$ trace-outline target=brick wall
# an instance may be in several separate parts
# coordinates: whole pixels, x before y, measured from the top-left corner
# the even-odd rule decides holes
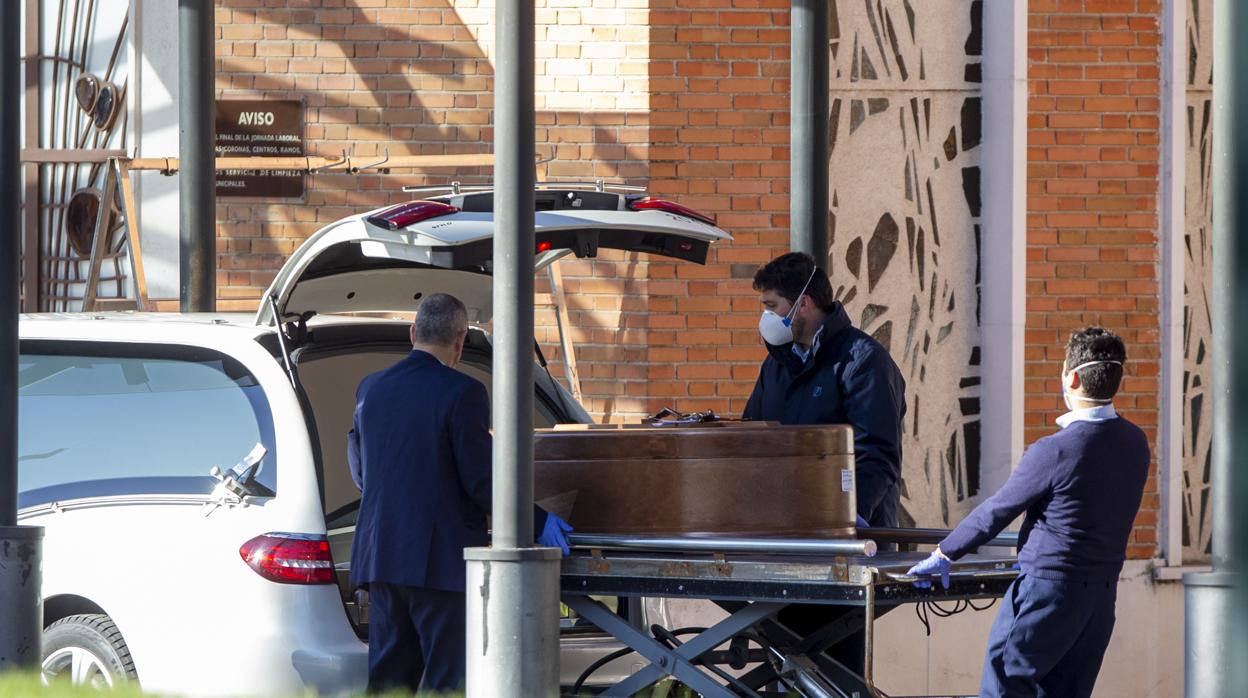
[[[780,0],[710,0],[689,11],[685,2],[650,2],[650,190],[716,216],[719,225],[734,234],[733,244],[713,248],[706,267],[658,260],[645,263],[645,280],[599,279],[593,289],[596,306],[622,304],[626,340],[645,337],[639,364],[619,365],[611,384],[587,383],[586,389],[622,391],[625,396],[591,397],[592,406],[609,419],[634,418],[669,405],[679,410],[712,409],[721,414],[739,415],[753,385],[764,353],[757,332],[758,302],[749,284],[758,265],[788,249],[788,3]],[[585,351],[604,352],[602,370],[607,371],[615,348],[604,344]]]
[[[1031,0],[1029,38],[1029,107],[1026,368],[1026,442],[1050,433],[1061,409],[1059,380],[1064,344],[1071,331],[1090,324],[1101,324],[1119,331],[1128,347],[1127,375],[1115,406],[1148,433],[1156,454],[1160,347],[1158,242],[1160,103],[1160,2],[1156,0]],[[1156,526],[1160,505],[1156,475],[1150,478],[1130,547],[1131,557],[1150,557],[1156,552]]]
[[[308,154],[336,156],[347,150],[355,156],[461,153],[492,151],[492,99],[493,3],[473,1],[304,0],[296,2],[253,0],[218,0],[217,93],[220,98],[303,99],[305,104],[305,141]],[[545,2],[537,11],[537,140],[539,153],[558,157],[548,174],[563,177],[646,177],[648,12],[639,0]],[[382,175],[319,174],[307,177],[304,201],[219,200],[219,307],[224,310],[251,310],[288,254],[317,229],[348,214],[410,199],[401,186],[488,181],[490,168]]]

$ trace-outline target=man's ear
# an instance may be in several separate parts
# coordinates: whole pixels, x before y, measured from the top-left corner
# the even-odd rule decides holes
[[[409,329],[409,337],[413,347],[416,343],[416,330],[414,322]]]
[[[1066,374],[1066,387],[1071,391],[1076,391],[1081,389],[1081,382],[1079,375],[1076,371],[1072,371]]]

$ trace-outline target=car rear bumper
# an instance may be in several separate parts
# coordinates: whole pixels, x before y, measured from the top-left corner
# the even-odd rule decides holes
[[[295,670],[306,688],[314,690],[320,695],[325,696],[358,694],[364,691],[367,683],[368,669],[368,646],[361,642],[356,647],[336,648],[332,651],[323,648],[313,649],[299,649],[292,652],[291,661]]]

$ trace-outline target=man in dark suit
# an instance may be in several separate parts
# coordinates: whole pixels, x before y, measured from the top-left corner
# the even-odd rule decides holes
[[[904,379],[888,351],[868,334],[853,326],[843,305],[835,300],[828,276],[818,272],[812,256],[794,251],[780,256],[758,270],[753,283],[763,309],[759,327],[768,353],[743,414],[743,419],[776,421],[786,425],[849,424],[853,426],[857,515],[870,526],[897,527],[900,502],[903,418],[906,412]]]
[[[461,357],[468,329],[464,304],[451,295],[434,293],[423,301],[411,330],[413,352],[390,368],[366,377],[358,387],[354,427],[348,438],[348,458],[353,477],[363,493],[351,557],[351,582],[369,588],[369,692],[393,689],[445,691],[463,688],[466,661],[464,548],[490,545],[487,522],[492,492],[489,394],[480,382],[452,368]],[[541,531],[538,543],[568,551],[566,533],[572,529],[556,516],[535,508],[535,530]]]
[[[759,326],[768,354],[743,413],[743,419],[775,421],[785,425],[851,424],[854,437],[857,526],[895,527],[899,523],[903,419],[906,412],[904,378],[887,350],[869,335],[852,325],[844,306],[835,299],[829,277],[819,271],[812,256],[793,251],[776,258],[758,270],[752,282],[763,308]],[[809,605],[794,605],[779,613],[779,620],[797,633],[808,635],[843,615],[848,607]],[[859,631],[831,647],[830,656],[861,676],[865,665],[865,636]]]

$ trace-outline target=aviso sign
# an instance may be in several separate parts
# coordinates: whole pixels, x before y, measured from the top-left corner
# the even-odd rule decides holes
[[[297,100],[217,100],[215,104],[216,150],[217,157],[272,156],[296,157],[304,155],[303,130],[303,103]],[[223,197],[301,198],[304,192],[304,177],[301,171],[273,170],[220,170],[216,176],[216,195]]]

